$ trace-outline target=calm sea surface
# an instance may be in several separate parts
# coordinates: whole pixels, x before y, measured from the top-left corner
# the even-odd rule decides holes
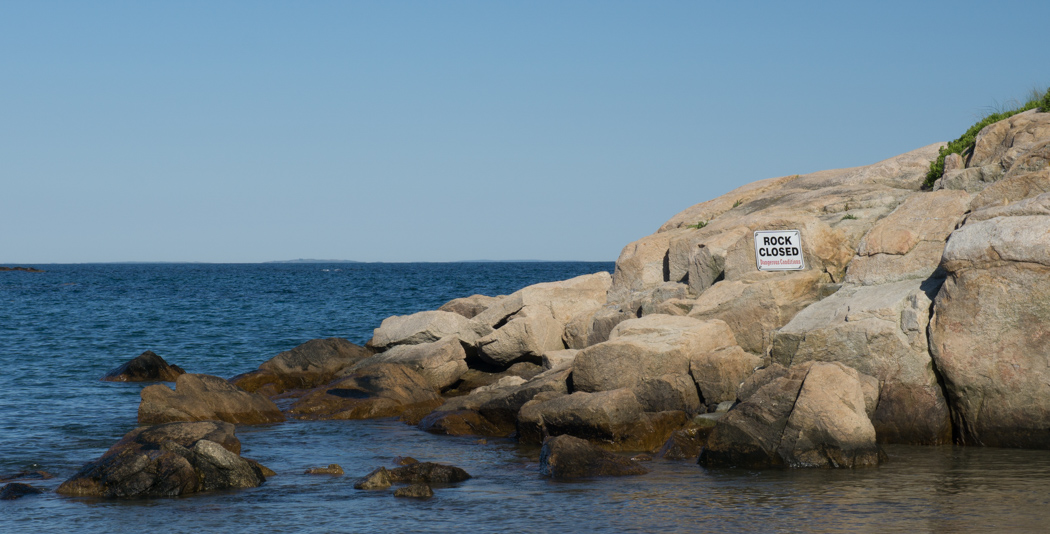
[[[513,441],[433,436],[392,420],[295,422],[237,429],[245,454],[278,472],[258,489],[132,502],[65,498],[53,493],[0,503],[0,532],[708,532],[922,532],[1045,531],[1050,528],[1050,452],[940,447],[887,447],[890,462],[877,469],[850,471],[814,470],[774,471],[706,470],[690,462],[653,461],[650,475],[558,483],[538,476],[538,449],[518,447]],[[435,308],[452,298],[474,294],[507,294],[527,285],[612,269],[612,263],[541,263],[152,265],[47,265],[45,273],[0,272],[0,474],[38,468],[57,474],[56,479],[28,483],[50,491],[134,427],[141,385],[100,382],[102,374],[148,349],[189,371],[227,377],[253,369],[275,354],[313,338],[339,336],[363,345],[384,317]],[[395,456],[455,464],[476,477],[456,487],[439,488],[431,501],[396,500],[391,493],[352,490],[353,480],[379,466],[391,467]],[[303,475],[303,469],[338,462],[348,473],[342,477]]]

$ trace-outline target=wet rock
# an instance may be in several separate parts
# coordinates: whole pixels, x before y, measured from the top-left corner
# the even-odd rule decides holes
[[[394,464],[399,466],[412,465],[410,464],[420,463],[415,458],[409,457],[403,457],[399,456],[394,458]]]
[[[141,391],[141,401],[138,412],[138,421],[142,424],[155,424],[176,421],[193,421],[216,420],[239,424],[260,424],[284,421],[284,416],[271,400],[260,394],[247,392],[218,377],[200,374],[184,374],[177,377],[175,391],[163,384],[150,385]]]
[[[715,466],[761,468],[780,466],[801,467],[864,467],[878,465],[883,456],[875,441],[875,430],[868,417],[868,410],[874,408],[873,390],[878,381],[839,363],[808,362],[789,369],[776,364],[753,375],[741,390],[741,402],[717,422],[700,456],[700,464],[710,467]]]
[[[355,482],[353,488],[361,490],[376,490],[389,488],[394,483],[389,470],[383,467],[379,467]]]
[[[710,428],[693,427],[674,431],[655,456],[669,460],[680,460],[693,459],[698,457],[706,442],[706,438],[710,432]]]
[[[182,422],[137,428],[126,435],[98,459],[83,466],[80,471],[60,486],[57,491],[64,495],[118,498],[172,497],[203,491],[255,487],[263,483],[265,478],[257,464],[239,457],[240,444],[235,435],[233,424],[211,421],[186,423]]]
[[[271,397],[289,390],[314,388],[332,381],[344,370],[373,354],[370,350],[354,344],[343,338],[327,338],[310,340],[290,350],[282,352],[260,365],[258,370],[233,377],[228,381],[248,392],[259,392]]]
[[[305,471],[304,474],[329,475],[339,476],[344,474],[342,467],[337,464],[330,464],[326,467],[322,467],[310,468]]]
[[[311,390],[293,404],[289,411],[294,416],[301,419],[362,419],[401,416],[407,414],[419,413],[419,419],[443,403],[435,388],[414,370],[400,364],[382,363],[357,370],[348,376],[330,384]]]
[[[31,495],[42,494],[43,490],[34,487],[23,483],[8,483],[0,491],[0,500],[14,500]]]
[[[389,471],[390,479],[395,482],[408,483],[443,484],[449,484],[461,482],[472,478],[469,474],[461,468],[430,462],[418,462],[393,469]]]
[[[585,440],[566,435],[560,435],[546,440],[541,451],[540,464],[541,474],[559,479],[567,479],[602,476],[626,476],[647,474],[648,470],[635,461],[595,447]]]
[[[396,497],[404,498],[427,499],[431,498],[435,495],[432,489],[428,484],[412,484],[395,490],[394,495]]]
[[[170,365],[162,358],[151,351],[145,352],[120,366],[108,372],[102,379],[103,381],[122,382],[162,381],[171,382],[175,381],[177,377],[185,373],[183,369],[175,365]]]
[[[465,409],[461,410],[440,410],[432,412],[420,421],[419,428],[430,433],[457,436],[465,436],[469,435],[503,437],[508,436],[514,431],[513,427],[509,429],[492,423],[475,410]]]

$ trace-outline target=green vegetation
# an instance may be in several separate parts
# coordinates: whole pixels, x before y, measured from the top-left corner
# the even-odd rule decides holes
[[[686,228],[701,229],[707,226],[707,222],[703,221],[700,221],[693,225],[687,225]]]
[[[858,218],[854,215],[852,214],[848,214],[844,216],[843,216],[841,220],[855,220]]]
[[[741,205],[743,200],[739,199],[735,201],[732,207],[735,208]]]
[[[994,112],[972,126],[959,138],[945,146],[940,148],[938,158],[930,164],[930,168],[923,185],[923,189],[931,189],[936,181],[944,175],[944,163],[947,156],[954,153],[961,154],[973,150],[976,136],[984,127],[1030,109],[1038,108],[1042,112],[1050,112],[1050,87],[1045,94],[1040,97],[1037,91],[1033,91],[1033,95],[1028,102],[1019,108]]]

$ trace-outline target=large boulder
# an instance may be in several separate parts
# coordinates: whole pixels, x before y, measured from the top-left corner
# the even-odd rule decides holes
[[[974,150],[967,163],[967,167],[979,167],[989,165],[997,165],[1004,169],[1010,169],[1018,158],[1037,144],[1050,139],[1050,113],[1045,113],[1034,110],[1029,110],[987,126],[980,131],[976,137]]]
[[[397,345],[383,352],[359,361],[353,367],[342,373],[345,375],[364,368],[382,363],[393,363],[407,366],[413,369],[437,389],[445,389],[458,382],[468,369],[465,350],[458,337],[450,336],[434,342],[412,345]]]
[[[436,389],[425,378],[408,366],[389,363],[381,363],[355,371],[346,377],[324,386],[313,389],[294,403],[289,410],[292,415],[300,419],[361,419],[402,416],[411,421],[416,422],[443,402]]]
[[[479,337],[477,341],[480,357],[490,363],[499,366],[506,366],[518,360],[527,359],[538,361],[544,352],[565,349],[566,326],[580,321],[580,317],[590,317],[606,303],[606,295],[611,282],[610,276],[606,271],[577,277],[565,281],[536,284],[522,289],[498,301],[472,319],[474,330]]]
[[[291,389],[310,389],[329,382],[338,376],[340,372],[372,354],[368,349],[354,344],[343,338],[327,338],[310,340],[290,350],[282,352],[260,365],[257,371],[236,376],[230,379],[231,383],[249,392],[259,392],[270,396],[282,393]]]
[[[619,476],[640,475],[648,473],[647,469],[634,460],[597,448],[585,440],[566,435],[562,435],[547,439],[542,446],[540,460],[540,471],[542,475],[558,479],[569,479],[602,476]]]
[[[380,351],[396,345],[409,345],[434,342],[453,335],[468,344],[473,344],[477,337],[472,326],[471,320],[458,313],[434,310],[436,311],[425,311],[405,316],[392,316],[383,320],[379,328],[375,328],[373,337],[366,345]]]
[[[695,302],[688,316],[700,320],[719,320],[724,322],[734,335],[736,343],[749,353],[761,355],[767,352],[777,330],[786,324],[799,312],[834,290],[829,275],[817,270],[807,270],[798,272],[756,272],[737,280],[719,282],[705,291]]]
[[[67,495],[112,498],[173,497],[197,492],[256,487],[264,482],[263,468],[258,463],[239,457],[240,444],[235,435],[233,424],[209,421],[189,423],[172,423],[135,429],[127,434],[98,459],[85,465],[77,473],[58,488],[58,493]]]
[[[178,421],[193,421],[216,420],[239,424],[260,424],[284,421],[284,417],[273,401],[258,393],[249,393],[218,377],[200,374],[184,374],[177,377],[174,390],[163,384],[150,385],[141,391],[141,400],[138,412],[139,424],[154,424]]]
[[[691,318],[656,314],[622,322],[613,329],[610,340],[581,350],[574,361],[573,381],[575,389],[582,392],[597,392],[638,386],[644,379],[672,375],[689,376],[690,359],[694,355],[737,344],[733,334],[722,320],[703,321]]]
[[[151,351],[147,351],[118,367],[108,372],[101,380],[105,381],[124,382],[164,381],[172,382],[185,372],[181,367],[169,364],[161,357]]]
[[[1017,158],[1001,180],[989,186],[975,196],[970,206],[971,210],[976,211],[988,208],[1000,207],[1050,191],[1050,138],[1032,147]]]
[[[621,450],[654,450],[666,441],[671,432],[682,427],[686,421],[686,413],[678,411],[654,413],[646,413],[634,393],[628,388],[595,393],[577,392],[567,395],[558,395],[552,398],[543,393],[523,406],[519,414],[519,440],[527,442],[565,434],[588,440],[606,449]]]
[[[929,444],[949,443],[952,437],[949,411],[929,350],[927,335],[932,297],[940,286],[940,280],[911,280],[874,286],[846,286],[830,297],[806,308],[777,333],[771,354],[773,361],[788,366],[810,361],[836,361],[879,379],[882,385],[880,400],[872,420],[880,441],[890,443]]]
[[[740,347],[735,345],[693,355],[690,361],[690,373],[704,404],[709,407],[736,400],[739,386],[762,365],[763,359],[745,351]]]
[[[965,444],[1044,449],[1050,447],[1050,366],[1045,355],[1050,351],[1050,283],[1050,215],[1025,215],[995,218],[969,223],[952,234],[944,251],[943,264],[949,275],[934,301],[934,313],[930,325],[930,350],[945,383],[958,439]]]
[[[846,282],[869,285],[887,283],[911,279],[925,279],[933,275],[938,266],[947,238],[962,220],[969,207],[970,195],[963,191],[944,190],[928,193],[920,193],[909,198],[891,214],[877,222],[861,242],[856,256],[848,267]]]
[[[708,467],[725,466],[760,468],[779,466],[802,467],[841,467],[852,468],[878,465],[882,458],[868,414],[876,402],[877,380],[838,363],[810,362],[787,369],[777,365],[756,373],[742,391],[742,401],[717,422],[700,457],[700,463]]]

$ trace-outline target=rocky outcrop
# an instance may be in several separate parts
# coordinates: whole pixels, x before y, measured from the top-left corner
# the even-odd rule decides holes
[[[878,465],[882,456],[869,415],[875,406],[877,395],[877,380],[839,363],[810,362],[790,368],[775,365],[754,375],[742,389],[741,402],[720,419],[713,430],[700,457],[700,464],[707,466],[729,466],[759,468],[779,466],[802,467],[864,467]]]
[[[240,446],[231,423],[210,422],[171,423],[148,427],[140,427],[128,433],[97,460],[87,464],[77,473],[58,488],[57,492],[66,495],[111,498],[171,497],[206,491],[256,487],[265,481],[261,466],[239,456]]]
[[[418,373],[407,366],[388,363],[381,363],[355,371],[346,377],[308,392],[291,406],[289,413],[300,419],[361,419],[403,416],[412,422],[416,422],[443,402],[436,389]]]
[[[325,475],[340,476],[344,474],[343,468],[337,464],[330,464],[326,467],[316,467],[305,470],[304,474]]]
[[[932,299],[940,285],[940,280],[912,280],[874,286],[850,286],[802,311],[777,333],[772,351],[772,361],[788,366],[810,361],[839,362],[878,379],[881,384],[881,396],[872,420],[880,441],[890,443],[941,444],[951,441],[949,411],[929,350],[927,335]]]
[[[1050,367],[1045,356],[1050,350],[1050,283],[1050,216],[1040,215],[997,217],[967,224],[952,234],[944,253],[943,264],[949,275],[934,303],[934,314],[930,324],[931,352],[944,381],[951,405],[957,438],[961,443],[1003,447],[1050,448]]]
[[[464,470],[458,467],[430,462],[415,462],[390,470],[380,467],[355,482],[354,488],[362,490],[376,490],[387,489],[396,483],[409,484],[404,488],[400,488],[401,495],[394,495],[405,497],[428,498],[433,495],[430,485],[450,485],[468,480],[472,477]],[[425,486],[425,490],[417,486]]]
[[[116,382],[135,382],[158,381],[173,382],[185,372],[181,367],[169,364],[162,358],[150,350],[145,352],[120,366],[108,372],[101,380]]]
[[[540,459],[540,471],[542,475],[558,479],[568,479],[603,476],[621,476],[640,475],[648,473],[647,469],[634,460],[597,448],[585,440],[566,435],[550,438],[543,443]]]
[[[762,365],[762,358],[749,353],[735,345],[693,355],[690,360],[690,372],[703,402],[709,409],[721,403],[736,401],[739,386]]]
[[[290,350],[282,352],[260,365],[258,370],[233,377],[228,381],[246,391],[257,392],[271,396],[295,389],[310,389],[327,383],[337,377],[339,373],[356,363],[372,355],[371,351],[354,344],[343,338],[327,338],[310,340]]]
[[[163,384],[150,385],[141,391],[141,400],[138,412],[139,424],[154,424],[178,421],[196,421],[215,420],[238,424],[260,424],[284,421],[284,417],[273,401],[260,394],[247,392],[218,377],[200,374],[183,374],[177,378],[174,390]]]

